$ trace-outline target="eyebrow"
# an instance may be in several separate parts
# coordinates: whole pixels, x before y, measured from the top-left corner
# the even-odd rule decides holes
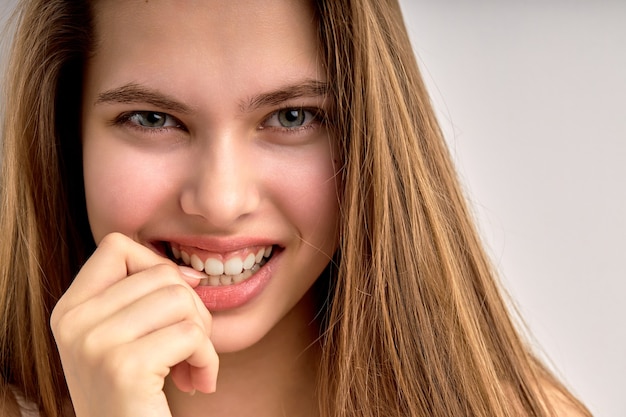
[[[100,93],[94,104],[148,104],[163,110],[186,114],[192,113],[193,109],[168,95],[135,83],[129,83],[122,86]],[[315,79],[307,79],[293,84],[280,87],[278,89],[253,96],[247,100],[240,103],[240,109],[244,112],[250,112],[266,106],[275,106],[292,99],[306,97],[325,97],[329,91],[329,84]]]
[[[328,83],[312,79],[307,79],[297,83],[291,84],[272,91],[251,97],[248,101],[241,104],[241,108],[243,112],[251,112],[262,107],[279,105],[289,100],[298,98],[307,97],[311,98],[320,97],[325,97],[328,93],[330,88]]]
[[[117,88],[100,93],[96,99],[95,104],[128,104],[137,103],[148,104],[164,110],[185,114],[191,113],[192,109],[188,106],[165,94],[142,86],[134,83],[129,83]]]

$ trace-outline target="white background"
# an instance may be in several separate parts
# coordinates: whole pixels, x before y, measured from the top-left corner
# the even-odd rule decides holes
[[[535,346],[545,352],[556,370],[597,416],[626,417],[626,300],[626,191],[624,185],[626,177],[626,1],[556,0],[539,1],[455,0],[402,0],[405,16],[420,63],[485,240],[506,288],[510,291],[535,338]],[[1,24],[13,0],[0,0]]]
[[[455,160],[492,258],[534,337],[534,345],[547,355],[556,371],[597,416],[626,417],[626,216],[626,1],[592,1],[402,0],[405,17],[418,58]]]

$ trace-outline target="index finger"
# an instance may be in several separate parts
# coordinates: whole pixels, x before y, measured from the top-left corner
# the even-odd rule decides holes
[[[165,264],[170,265],[178,270],[177,266],[170,260],[159,255],[148,248],[119,233],[113,233],[103,237],[96,250],[83,266],[66,293],[76,305],[83,302],[126,277],[158,265]]]

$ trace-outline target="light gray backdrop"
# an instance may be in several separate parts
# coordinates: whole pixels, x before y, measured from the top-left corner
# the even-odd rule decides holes
[[[550,0],[546,1],[448,0],[401,0],[409,30],[454,157],[494,261],[535,338],[535,345],[543,351],[558,372],[597,416],[626,417],[626,185],[626,1]]]
[[[626,191],[623,183],[626,178],[626,1],[554,0],[545,1],[449,0],[401,0],[411,36],[453,154],[493,259],[535,338],[535,345],[548,356],[556,370],[597,416],[626,417],[626,301]],[[0,14],[3,19],[14,0],[0,0]]]

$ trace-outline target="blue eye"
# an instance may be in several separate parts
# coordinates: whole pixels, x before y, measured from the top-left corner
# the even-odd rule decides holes
[[[309,110],[301,108],[285,108],[275,112],[263,123],[267,127],[271,127],[289,129],[297,129],[307,126],[321,118],[321,111]]]
[[[156,129],[170,127],[180,127],[180,122],[173,117],[165,113],[149,111],[140,111],[138,112],[134,112],[126,116],[126,121],[145,128],[154,128]]]
[[[306,119],[306,115],[304,111],[300,109],[287,109],[279,111],[277,115],[279,123],[284,127],[295,127],[300,126],[304,123]]]

